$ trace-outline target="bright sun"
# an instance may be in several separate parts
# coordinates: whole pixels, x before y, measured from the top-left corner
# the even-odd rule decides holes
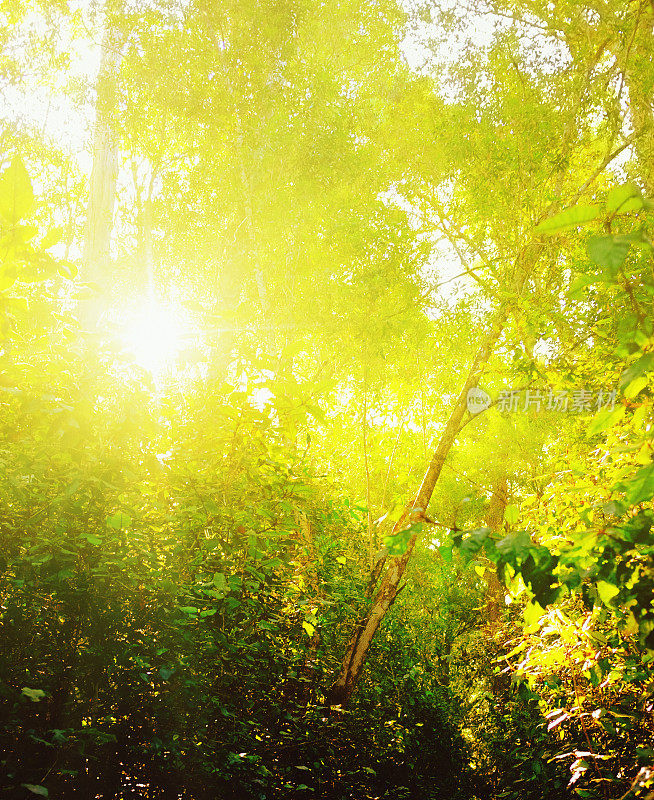
[[[165,304],[151,298],[135,315],[128,324],[121,338],[137,364],[155,377],[160,377],[163,373],[172,368],[184,344],[184,338],[187,333],[188,323],[181,308]]]

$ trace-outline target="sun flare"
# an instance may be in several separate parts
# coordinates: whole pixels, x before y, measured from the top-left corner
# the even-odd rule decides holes
[[[165,372],[173,367],[184,345],[184,340],[188,333],[188,323],[181,308],[151,299],[140,309],[126,326],[122,339],[124,345],[138,365],[155,377],[159,377]]]

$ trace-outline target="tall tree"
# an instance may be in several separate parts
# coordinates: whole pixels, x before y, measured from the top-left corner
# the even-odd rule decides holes
[[[522,344],[532,357],[535,325],[544,325],[555,316],[544,305],[553,272],[553,252],[534,230],[535,225],[594,188],[593,184],[616,156],[629,146],[628,119],[621,110],[617,131],[597,131],[593,118],[597,106],[611,101],[604,98],[607,43],[590,36],[568,41],[568,50],[558,48],[561,59],[552,69],[546,34],[539,51],[528,51],[510,29],[499,27],[487,51],[473,52],[466,67],[458,70],[464,101],[440,102],[427,89],[422,91],[422,107],[439,107],[442,118],[450,119],[450,140],[442,132],[424,149],[427,156],[440,155],[440,166],[427,165],[420,151],[409,159],[411,173],[402,184],[403,193],[421,210],[425,226],[447,238],[459,258],[462,266],[497,310],[486,327],[488,331],[476,355],[415,499],[408,503],[392,534],[403,537],[402,551],[387,562],[382,554],[373,573],[373,585],[386,566],[381,583],[350,641],[339,674],[327,695],[331,704],[347,704],[360,679],[365,658],[376,631],[402,587],[402,579],[420,533],[420,518],[425,515],[444,463],[465,421],[467,391],[476,385],[504,332],[504,347]],[[591,138],[601,136],[609,150],[600,153]],[[451,15],[440,18],[444,32],[451,26]],[[586,170],[569,169],[583,158]],[[530,9],[528,4],[523,9],[528,28]],[[619,38],[616,46],[629,47],[629,42]],[[557,83],[558,93],[553,99],[551,85]],[[640,139],[647,131],[637,130],[634,137]],[[586,20],[578,11],[571,18]],[[624,63],[625,54],[621,49],[619,63]],[[413,110],[421,108],[412,98]],[[478,80],[482,70],[485,82]],[[526,336],[525,326],[533,332]]]
[[[123,34],[118,24],[120,5],[108,1],[103,10],[103,31],[100,60],[95,89],[95,121],[93,133],[93,153],[88,200],[83,256],[85,278],[97,286],[98,294],[82,307],[82,324],[90,329],[97,323],[110,279],[110,253],[116,198],[116,188],[120,155],[116,123],[118,107],[117,79],[122,53]]]

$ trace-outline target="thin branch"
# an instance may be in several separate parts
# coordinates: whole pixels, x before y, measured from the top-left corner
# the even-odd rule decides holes
[[[382,512],[385,507],[387,488],[392,466],[398,445],[405,417],[408,412],[408,407],[401,418],[392,452],[387,471],[384,483],[381,506]]]
[[[569,204],[574,205],[595,180],[599,177],[609,164],[635,141],[647,131],[647,125],[627,138],[624,143],[606,157],[597,169],[570,200]]]
[[[506,19],[516,23],[521,24],[534,29],[546,35],[563,42],[565,41],[562,30],[545,25],[538,24],[537,22],[531,21],[516,15],[503,12],[493,9],[473,9],[465,7],[469,14],[477,14],[485,16],[494,16],[502,19]]]
[[[464,271],[435,285],[433,289],[438,289],[438,288],[462,277],[470,275],[468,270],[464,270]]]
[[[366,481],[367,526],[368,534],[368,543],[369,565],[371,573],[373,569],[373,532],[371,510],[370,475],[368,454],[367,431],[367,411],[368,407],[367,402],[368,397],[367,388],[367,368],[364,367],[364,378],[363,383],[364,395],[363,416],[362,423],[364,458]]]
[[[616,99],[616,105],[619,106],[625,82],[625,77],[634,40],[637,32],[641,14],[645,3],[640,3],[638,8],[631,36],[626,49],[624,60],[620,73],[620,84]]]
[[[465,273],[475,280],[484,290],[490,294],[492,293],[491,288],[486,281],[485,281],[476,274],[466,258],[461,251],[457,244],[455,239],[451,234],[449,229],[445,227],[444,221],[441,219],[442,230],[448,240],[455,251],[461,263],[465,269]]]

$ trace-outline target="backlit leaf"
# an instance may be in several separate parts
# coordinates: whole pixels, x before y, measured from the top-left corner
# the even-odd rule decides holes
[[[643,207],[643,201],[640,191],[637,186],[631,183],[629,183],[616,187],[610,191],[607,197],[606,206],[608,212],[615,214],[619,214],[642,209]]]
[[[641,390],[647,386],[648,382],[648,376],[640,376],[631,382],[624,390],[624,396],[629,399],[633,398],[638,395]]]
[[[506,507],[505,512],[505,520],[511,527],[517,523],[519,516],[519,510],[516,504],[511,504]]]
[[[623,404],[611,411],[607,409],[598,413],[594,418],[587,431],[587,436],[592,436],[615,425],[625,416],[626,408]]]
[[[547,234],[553,233],[584,224],[598,217],[600,212],[598,206],[582,205],[577,205],[563,211],[544,221],[534,228],[536,233]]]
[[[10,165],[0,177],[0,216],[10,223],[14,224],[29,214],[33,207],[34,197],[29,175],[22,160],[19,156],[14,156]]]
[[[612,273],[616,273],[623,264],[628,253],[630,245],[626,242],[617,240],[612,236],[604,236],[600,237],[592,237],[588,242],[587,248],[588,254],[591,260],[598,265],[610,269]]]
[[[127,515],[121,512],[119,512],[107,517],[106,522],[107,526],[119,530],[126,528],[131,524],[131,518]]]
[[[614,597],[618,594],[619,590],[616,586],[605,581],[599,581],[597,584],[597,588],[598,594],[603,603],[608,606]]]
[[[45,797],[49,797],[48,788],[39,785],[24,783],[20,785],[22,786],[32,793],[39,796]]]
[[[631,481],[627,484],[626,497],[629,503],[633,505],[637,505],[648,500],[654,496],[654,462],[643,467],[635,473]]]
[[[38,702],[45,697],[45,691],[38,689],[32,689],[28,687],[24,687],[21,691],[22,694],[29,697],[32,702]]]
[[[643,355],[623,371],[620,380],[620,385],[623,387],[628,385],[637,378],[653,370],[654,368],[654,353],[649,352]]]

